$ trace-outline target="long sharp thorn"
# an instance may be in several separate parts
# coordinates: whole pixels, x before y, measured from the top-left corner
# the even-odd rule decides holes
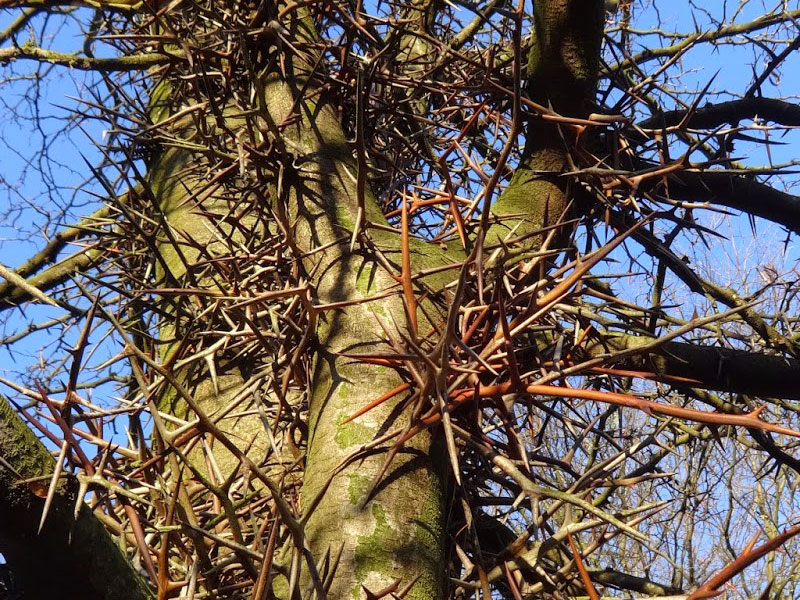
[[[357,418],[395,396],[411,388],[409,383],[404,383],[383,394],[360,409],[344,420],[341,424],[345,424]]]
[[[402,285],[412,332],[415,338],[418,332],[417,311],[417,303],[414,293],[411,273],[409,229],[408,216],[407,198],[404,191],[402,198],[402,206],[401,219],[402,229],[401,252],[402,267],[401,276]]]
[[[40,534],[48,514],[54,497],[57,484],[61,474],[66,453],[68,447],[68,443],[65,439],[61,445],[61,446],[50,482],[37,533]]]
[[[587,570],[581,558],[580,553],[577,548],[570,533],[567,531],[567,538],[573,554],[580,575],[590,600],[600,600],[600,596],[594,587]]]
[[[458,459],[458,453],[455,444],[450,415],[446,406],[442,406],[442,421],[445,433],[446,442],[448,453],[456,482],[459,486],[461,485],[460,466]]]

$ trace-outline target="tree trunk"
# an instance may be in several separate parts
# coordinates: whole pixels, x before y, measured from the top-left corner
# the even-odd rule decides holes
[[[378,300],[369,298],[398,287],[395,277],[401,273],[401,237],[383,229],[353,230],[366,224],[387,225],[368,186],[359,192],[358,167],[333,107],[308,78],[314,67],[316,32],[303,8],[295,8],[281,25],[282,33],[297,48],[281,67],[263,80],[267,119],[280,128],[280,142],[292,156],[278,172],[271,172],[270,198],[275,214],[285,213],[285,224],[303,262],[316,306],[339,305],[314,313],[317,326],[309,403],[309,436],[302,496],[307,520],[305,532],[319,571],[329,582],[328,598],[360,598],[366,589],[376,592],[400,580],[401,585],[416,580],[407,597],[426,599],[443,597],[444,490],[449,468],[431,434],[425,431],[406,443],[381,476],[392,441],[373,451],[359,451],[387,432],[404,428],[411,417],[402,394],[352,421],[345,420],[380,395],[403,383],[394,369],[362,363],[341,355],[387,351],[387,335],[397,343],[430,333],[432,325],[422,313],[442,322],[447,316],[430,303],[421,310],[416,334],[410,324],[408,310],[399,292]],[[542,91],[540,99],[571,115],[582,114],[594,86],[602,28],[602,2],[594,1],[588,11],[583,2],[537,1],[536,42],[530,60],[531,85]],[[213,194],[196,193],[204,183],[187,177],[190,160],[185,150],[168,149],[151,168],[152,187],[168,225],[178,239],[183,256],[175,250],[175,242],[165,238],[160,254],[173,279],[188,286],[187,267],[213,255],[217,240],[199,214],[221,215],[234,210],[228,201],[215,201]],[[529,126],[524,162],[493,211],[499,216],[524,215],[493,229],[491,242],[515,226],[519,236],[556,223],[565,214],[567,194],[556,175],[566,167],[566,146],[556,125],[539,123]],[[219,358],[216,388],[199,366],[196,375],[184,374],[199,404],[213,414],[247,389],[241,368]],[[259,423],[254,419],[226,421],[221,428],[256,460],[264,439],[258,440]],[[412,239],[411,247],[413,271],[450,264],[464,257]],[[397,270],[392,274],[361,242],[349,249],[353,235],[363,242],[365,235]],[[454,273],[429,277],[414,285],[439,291]],[[237,463],[224,449],[217,459],[226,477]],[[161,339],[170,339],[181,326],[163,322]],[[232,131],[243,123],[232,116],[224,124]],[[235,234],[216,223],[212,227],[235,238]],[[275,588],[278,594],[285,583],[279,578]],[[542,241],[533,237],[532,248]]]
[[[400,384],[399,376],[391,369],[354,363],[338,353],[370,351],[385,336],[377,318],[399,325],[403,335],[409,335],[402,300],[394,296],[319,312],[313,318],[317,324],[314,369],[309,397],[309,437],[303,493],[303,511],[311,513],[305,531],[319,571],[333,579],[327,595],[331,598],[359,597],[363,586],[376,591],[398,580],[416,582],[408,598],[438,598],[442,595],[443,487],[428,433],[417,437],[393,460],[370,503],[364,501],[385,460],[385,452],[367,454],[346,463],[353,452],[388,430],[408,423],[408,414],[398,414],[399,398],[349,424],[341,422],[378,395]],[[313,291],[313,304],[360,301],[397,284],[369,253],[348,250],[359,207],[356,179],[358,168],[332,106],[306,81],[314,61],[295,54],[286,64],[287,74],[272,72],[263,81],[267,118],[281,128],[280,142],[293,157],[282,170],[270,173],[269,194],[274,213],[287,215],[284,225],[300,257]],[[201,264],[231,252],[219,239],[238,238],[230,226],[207,220],[235,210],[229,201],[204,190],[205,180],[192,174],[193,155],[178,147],[164,150],[150,167],[151,187],[165,220],[158,267],[165,285],[214,287],[214,279],[204,275]],[[220,354],[216,356],[216,383],[201,360],[179,374],[197,403],[212,416],[238,396],[245,396],[238,409],[253,407],[242,366]],[[220,421],[221,429],[256,462],[266,443],[257,416]],[[317,36],[302,8],[283,24],[286,33],[300,48],[313,43]],[[385,231],[369,232],[373,243],[399,265],[400,236]],[[440,266],[448,261],[440,249],[415,242],[414,265]],[[161,325],[161,342],[175,338],[187,322],[173,306]],[[368,188],[364,193],[364,223],[387,224]],[[171,391],[162,396],[160,406],[183,418],[192,419],[184,403]],[[235,457],[222,448],[215,459],[225,478],[239,465]],[[164,118],[179,107],[169,107],[169,93],[155,94],[154,115]],[[174,124],[177,136],[189,139],[197,125]],[[234,131],[244,123],[231,115],[222,126]],[[160,355],[168,360],[176,345],[171,342]],[[194,461],[198,470],[205,471],[198,455]],[[277,578],[277,594],[286,583]]]

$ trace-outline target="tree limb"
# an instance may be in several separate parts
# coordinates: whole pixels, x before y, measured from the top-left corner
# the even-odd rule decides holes
[[[800,10],[797,10],[764,15],[749,22],[740,24],[734,24],[687,36],[682,40],[670,46],[652,49],[648,48],[637,54],[607,69],[608,73],[629,67],[634,64],[642,64],[660,58],[671,58],[680,54],[696,43],[711,42],[724,38],[750,33],[761,30],[773,25],[789,20],[794,20],[800,18]]]
[[[73,518],[76,488],[68,482],[60,484],[41,533],[37,535],[44,500],[40,497],[36,483],[52,472],[54,465],[53,457],[22,421],[5,399],[0,395],[0,487],[0,549],[8,562],[16,579],[20,582],[26,598],[61,598],[67,600],[98,598],[110,600],[145,600],[153,597],[146,585],[87,506],[82,504],[77,520]]]
[[[689,114],[689,110],[677,110],[667,111],[638,123],[638,127],[644,129],[654,129],[677,126],[686,118],[685,126],[697,129],[711,129],[726,123],[735,123],[742,120],[757,118],[788,126],[800,126],[800,105],[783,100],[759,97],[746,98],[711,104],[696,109]]]
[[[142,8],[145,3],[141,0],[115,0],[109,1],[95,0],[0,0],[0,9],[17,8],[33,8],[43,10],[48,10],[59,7],[73,7],[77,6],[105,10],[109,10],[129,12],[136,11]]]
[[[700,172],[685,171],[669,179],[669,194],[672,199],[690,202],[706,202],[739,210],[784,226],[795,233],[800,233],[800,197],[776,189],[768,185],[746,177],[710,171]]]
[[[593,581],[618,588],[628,590],[653,596],[665,596],[671,594],[677,594],[681,591],[670,586],[659,584],[646,578],[634,576],[614,569],[607,568],[602,570],[591,570],[590,574]]]
[[[726,348],[703,346],[680,342],[667,342],[660,345],[643,349],[642,353],[625,356],[614,365],[619,368],[655,374],[656,379],[668,380],[672,377],[696,380],[691,386],[721,391],[763,397],[791,399],[800,399],[800,388],[796,384],[800,375],[800,360]],[[622,335],[606,337],[588,347],[586,351],[589,357],[596,357],[611,352],[625,351],[652,345],[657,339],[643,336]]]
[[[142,54],[109,58],[97,58],[57,52],[26,43],[21,46],[16,46],[0,49],[0,65],[4,65],[12,61],[20,59],[29,59],[80,70],[87,70],[103,72],[137,70],[145,70],[155,66],[166,64],[175,58],[182,58],[183,54],[181,51]]]
[[[13,278],[7,278],[0,273],[0,277],[7,280],[0,284],[0,313],[5,309],[13,307],[30,300],[35,300],[39,298],[32,290],[36,290],[43,294],[68,279],[74,274],[81,272],[95,263],[103,255],[103,250],[93,247],[81,251],[68,257],[42,272],[24,280],[27,286],[19,286]],[[59,304],[72,311],[68,306]]]

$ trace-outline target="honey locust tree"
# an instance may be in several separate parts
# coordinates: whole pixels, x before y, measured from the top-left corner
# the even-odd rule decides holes
[[[4,352],[19,362],[0,378],[0,550],[8,563],[5,596],[83,598],[542,598],[682,595],[705,598],[731,583],[750,596],[793,597],[799,588],[796,553],[775,552],[796,534],[799,349],[794,238],[800,230],[800,199],[791,193],[793,162],[784,159],[800,109],[781,77],[800,42],[798,3],[716,2],[666,15],[650,2],[603,3],[598,0],[333,2],[172,2],[0,0],[5,118],[42,142],[5,134],[8,150],[25,159],[17,184],[4,172],[8,223],[34,218],[43,241],[29,257],[0,264]],[[104,134],[73,159],[58,150],[59,138],[94,132],[98,122]],[[81,96],[76,100],[44,94],[49,80],[68,73]],[[723,52],[734,57],[720,76],[698,69]],[[748,236],[753,253],[717,270]],[[60,130],[50,126],[59,106],[70,102]],[[40,180],[36,197],[26,197],[32,177]]]

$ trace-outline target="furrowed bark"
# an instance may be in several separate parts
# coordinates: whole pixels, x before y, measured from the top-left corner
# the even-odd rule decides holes
[[[45,502],[44,498],[55,463],[51,455],[1,395],[0,397],[0,480],[0,548],[26,598],[61,598],[67,600],[80,600],[91,598],[114,600],[145,600],[153,597],[146,585],[103,526],[87,506],[82,505],[76,520],[73,515],[78,486],[75,481],[66,481],[59,484],[41,533],[37,533]]]

